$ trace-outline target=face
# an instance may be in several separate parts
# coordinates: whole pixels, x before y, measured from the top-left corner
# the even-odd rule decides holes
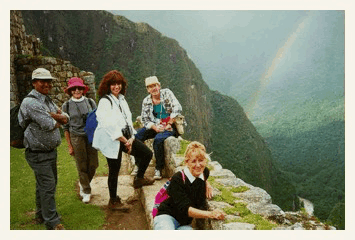
[[[111,85],[110,84],[110,89],[112,94],[117,97],[118,97],[119,94],[122,88],[122,84],[116,83]]]
[[[158,96],[160,93],[160,85],[156,83],[154,84],[148,85],[147,87],[147,91],[153,96]]]
[[[207,164],[207,159],[205,158],[201,158],[200,154],[199,154],[195,152],[191,154],[190,158],[186,160],[186,164],[189,169],[191,173],[194,177],[198,177],[204,170]]]
[[[32,83],[35,89],[36,90],[42,94],[47,96],[52,88],[52,80],[46,79],[36,79],[38,80],[34,80],[33,83]]]
[[[84,90],[84,88],[82,87],[74,87],[70,89],[71,93],[74,98],[79,99],[82,97]]]

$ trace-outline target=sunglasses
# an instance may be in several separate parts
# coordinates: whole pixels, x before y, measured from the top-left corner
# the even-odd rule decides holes
[[[80,90],[84,90],[84,88],[82,87],[73,87],[69,89],[72,91]]]

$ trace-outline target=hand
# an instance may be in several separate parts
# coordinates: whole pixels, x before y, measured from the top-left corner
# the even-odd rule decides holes
[[[72,145],[68,145],[69,154],[72,156],[74,156],[74,150]]]
[[[62,125],[67,123],[68,121],[67,117],[66,116],[59,113],[57,113],[49,112],[50,116],[54,119],[60,124],[62,124]]]
[[[210,199],[213,197],[213,188],[207,180],[206,183],[206,196],[209,200]]]
[[[160,124],[158,125],[154,125],[153,128],[157,133],[162,132],[165,130],[164,126]]]
[[[165,128],[163,128],[165,129],[163,130],[172,131],[172,126],[169,124],[167,124]]]
[[[225,213],[222,211],[218,209],[214,209],[211,213],[211,218],[213,219],[220,220],[224,220],[225,216]]]
[[[127,153],[130,154],[131,152],[134,139],[132,138],[131,138],[127,140],[125,144],[124,144],[128,151]]]

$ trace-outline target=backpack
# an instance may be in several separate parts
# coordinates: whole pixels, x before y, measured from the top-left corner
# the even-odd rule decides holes
[[[20,112],[20,108],[21,104],[18,105],[10,109],[10,146],[12,147],[19,148],[23,148],[25,147],[23,143],[24,137],[24,132],[28,126],[32,120],[28,120],[25,124],[25,129],[20,126],[18,117],[19,111],[22,115],[22,112]],[[25,97],[36,98],[34,95],[29,94]]]
[[[169,196],[167,192],[167,189],[171,182],[171,179],[169,179],[158,192],[155,197],[154,206],[153,204],[152,215],[154,219],[158,212],[158,208],[162,202],[169,198]],[[183,181],[185,184],[185,175],[183,171],[181,171]]]
[[[98,109],[94,109],[87,114],[86,121],[85,125],[84,130],[86,133],[89,144],[92,144],[95,130],[96,130],[98,124],[97,120],[96,111]],[[104,97],[108,99],[112,106],[112,102],[110,98],[106,95]]]

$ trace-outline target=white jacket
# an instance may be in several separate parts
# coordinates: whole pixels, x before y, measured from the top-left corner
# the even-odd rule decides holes
[[[122,130],[126,125],[126,121],[119,107],[120,103],[122,109],[125,113],[127,117],[127,121],[133,131],[133,134],[137,134],[133,127],[132,120],[132,115],[130,111],[129,107],[123,95],[119,94],[117,99],[114,95],[110,94],[109,96],[112,102],[112,105],[109,100],[105,98],[101,98],[98,105],[96,112],[97,117],[98,125],[94,133],[93,142],[92,146],[96,149],[101,151],[104,156],[109,158],[116,159],[120,148],[120,141],[117,139],[123,135]]]

